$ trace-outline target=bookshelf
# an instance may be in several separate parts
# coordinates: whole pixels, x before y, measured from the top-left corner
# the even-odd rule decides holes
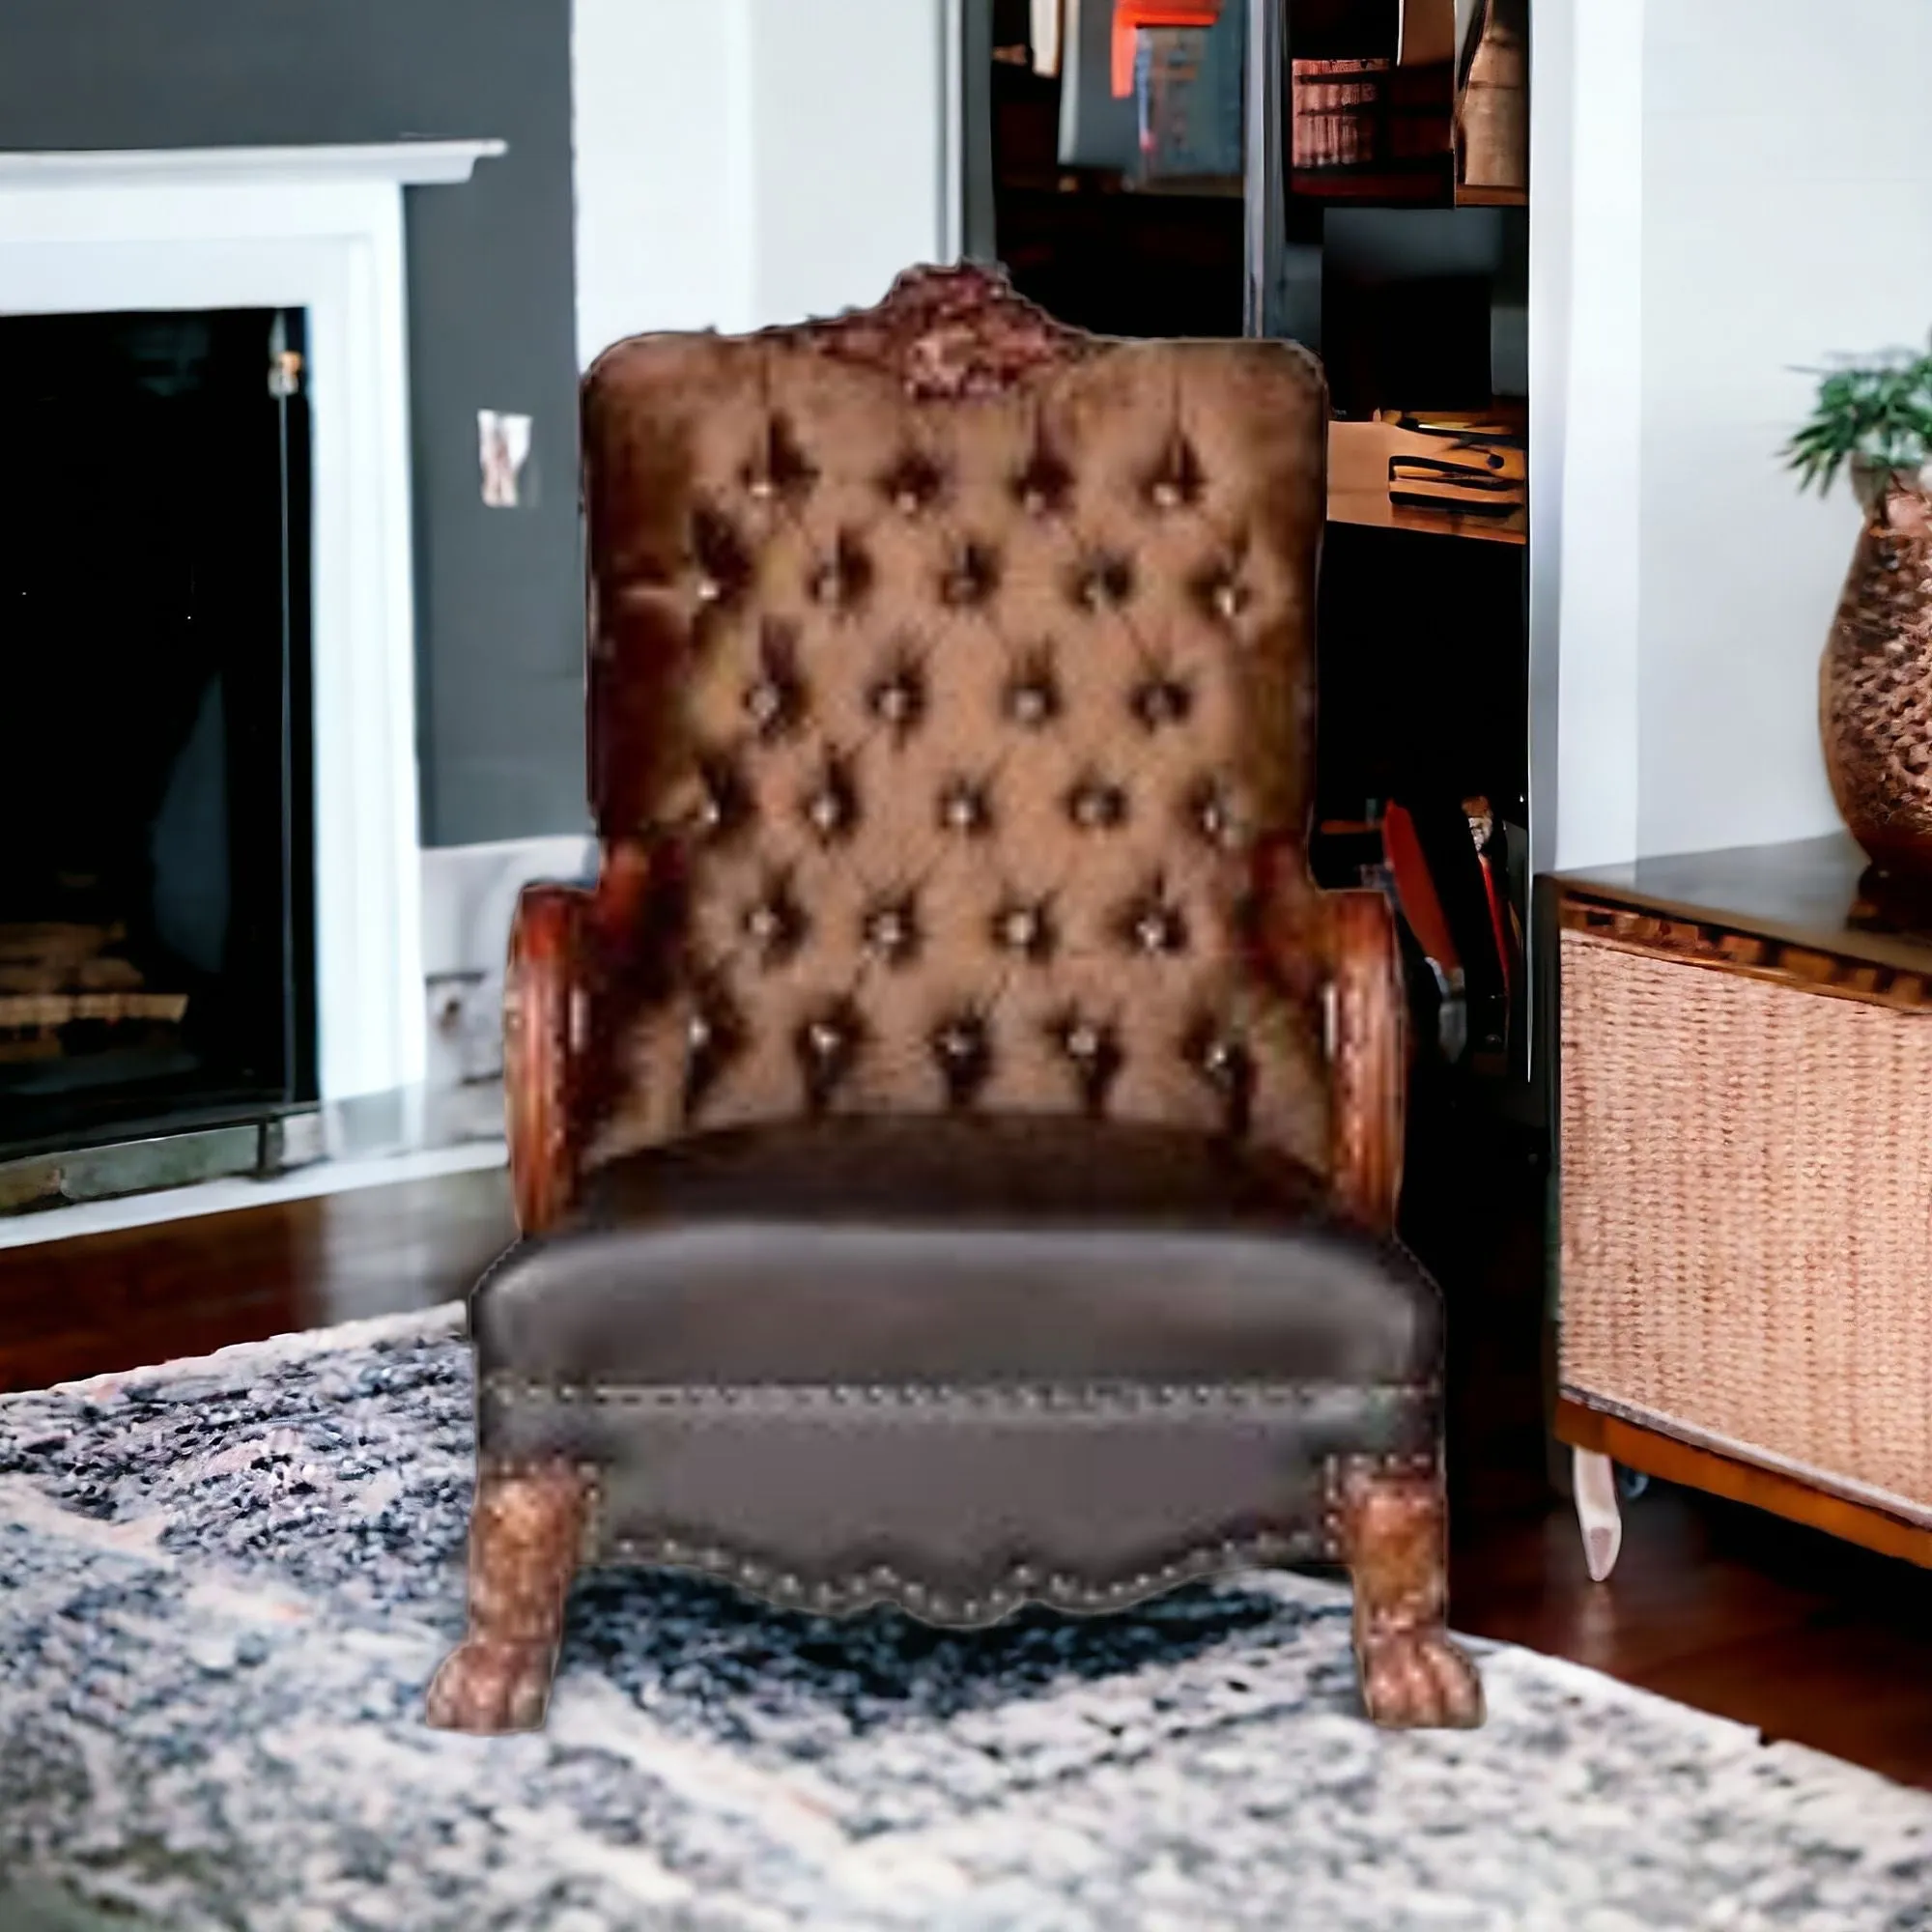
[[[1455,0],[1224,0],[1244,30],[1238,176],[1193,182],[1137,182],[1122,171],[1062,164],[1062,78],[1036,73],[1028,57],[1030,0],[988,0],[993,49],[990,244],[1022,291],[1072,324],[1120,335],[1240,335],[1295,338],[1322,355],[1331,389],[1330,510],[1321,594],[1317,871],[1328,885],[1353,884],[1381,855],[1380,822],[1392,800],[1407,807],[1430,853],[1462,960],[1471,1054],[1492,1068],[1526,1065],[1528,1011],[1510,1009],[1523,975],[1493,946],[1489,890],[1499,884],[1528,929],[1527,327],[1526,49],[1530,0],[1476,0],[1474,31],[1458,46]],[[1495,823],[1489,881],[1471,844],[1459,852],[1463,802],[1481,798]],[[1295,125],[1295,100],[1311,81],[1331,88],[1324,126]]]
[[[1500,961],[1487,937],[1482,868],[1457,846],[1462,802],[1485,799],[1492,817],[1491,861],[1517,927],[1528,932],[1528,488],[1526,65],[1529,0],[1492,0],[1476,10],[1469,40],[1418,70],[1403,111],[1435,114],[1435,137],[1407,141],[1414,153],[1387,166],[1388,135],[1371,127],[1340,141],[1294,124],[1297,82],[1334,80],[1340,63],[1379,62],[1382,80],[1399,70],[1403,36],[1420,10],[1402,0],[1245,0],[1248,26],[1244,195],[1243,332],[1297,339],[1321,353],[1331,381],[1330,518],[1321,592],[1317,869],[1327,884],[1348,885],[1377,845],[1360,833],[1397,800],[1414,810],[1461,957],[1471,1057],[1500,1074],[1527,1071],[1530,1029],[1520,948]],[[1428,474],[1429,440],[1404,434],[1406,424],[1478,424],[1509,440],[1440,451],[1437,462],[1461,464],[1501,448],[1515,502],[1474,516],[1405,502],[1400,478]],[[1456,125],[1472,82],[1514,84],[1498,128],[1492,94],[1481,128]],[[1297,165],[1324,138],[1338,165]]]

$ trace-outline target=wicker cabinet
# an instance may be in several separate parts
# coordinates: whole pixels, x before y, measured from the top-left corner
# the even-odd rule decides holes
[[[1861,854],[1836,838],[1658,861],[1551,882],[1559,1047],[1558,1436],[1574,1448],[1577,1504],[1593,1576],[1608,1576],[1621,1537],[1611,1462],[1770,1508],[1884,1550],[1932,1565],[1932,940],[1902,929],[1863,896]]]

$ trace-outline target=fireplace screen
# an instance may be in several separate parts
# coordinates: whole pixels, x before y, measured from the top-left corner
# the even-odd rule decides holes
[[[223,311],[0,317],[0,395],[8,452],[0,467],[0,1156],[260,1118],[313,1098],[315,1020],[308,638],[308,441],[299,313]]]

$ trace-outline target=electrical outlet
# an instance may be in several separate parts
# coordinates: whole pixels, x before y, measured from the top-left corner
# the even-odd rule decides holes
[[[429,1050],[428,1083],[436,1088],[497,1078],[502,1072],[502,1018],[500,986],[482,971],[440,973],[427,978]]]

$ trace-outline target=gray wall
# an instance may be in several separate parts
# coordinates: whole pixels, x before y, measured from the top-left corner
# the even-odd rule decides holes
[[[576,497],[570,0],[0,0],[0,149],[24,150],[367,142],[420,136],[504,138],[508,155],[479,163],[469,185],[411,190],[408,219],[418,570],[419,678],[425,842],[446,844],[578,830],[583,823],[582,614]],[[514,511],[485,509],[478,497],[475,412],[481,407],[532,414],[534,505]]]

